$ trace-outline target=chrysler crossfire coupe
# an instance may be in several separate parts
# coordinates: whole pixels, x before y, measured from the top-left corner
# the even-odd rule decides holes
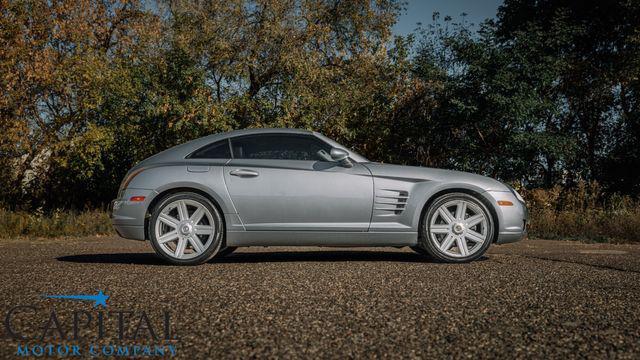
[[[144,160],[129,170],[122,182],[116,199],[112,203],[112,222],[118,234],[125,238],[149,241],[159,257],[173,264],[188,265],[200,264],[212,258],[224,256],[243,246],[375,246],[410,247],[418,253],[446,262],[467,262],[481,257],[492,243],[501,244],[520,240],[525,234],[528,215],[524,200],[514,189],[494,179],[474,174],[447,170],[376,163],[316,132],[291,129],[247,129],[204,137],[176,146]]]

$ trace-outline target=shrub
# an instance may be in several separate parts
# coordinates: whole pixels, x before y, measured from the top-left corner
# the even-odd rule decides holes
[[[63,211],[57,210],[51,213],[47,214],[40,212],[31,213],[19,211],[14,212],[0,209],[0,237],[5,238],[10,238],[23,236],[46,237],[69,236],[81,236],[113,233],[108,212],[101,210],[90,210],[82,212]]]
[[[640,226],[640,202],[628,196],[621,196],[616,194],[605,196],[597,182],[588,183],[580,182],[576,187],[565,189],[558,186],[547,190],[543,189],[523,190],[523,195],[527,201],[530,213],[529,235],[534,238],[555,239],[575,239],[597,241],[628,242],[636,242],[640,241],[638,233]]]
[[[533,238],[554,239],[570,239],[596,241],[627,242],[640,242],[640,202],[627,196],[613,195],[605,195],[597,183],[587,183],[581,182],[575,187],[566,189],[559,186],[548,189],[519,189],[527,201],[530,213],[529,236]],[[102,210],[90,210],[79,212],[58,210],[51,213],[12,211],[0,209],[0,237],[9,238],[24,236],[46,237],[69,236],[81,236],[103,234],[114,234],[108,213]]]

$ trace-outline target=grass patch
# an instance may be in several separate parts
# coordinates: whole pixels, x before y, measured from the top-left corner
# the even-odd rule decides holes
[[[596,242],[640,242],[640,202],[628,196],[608,195],[603,194],[598,183],[579,183],[575,188],[565,189],[558,186],[551,189],[522,190],[530,212],[530,222],[529,233],[531,237],[546,239],[569,239],[584,240]]]
[[[531,238],[573,240],[600,242],[640,242],[640,201],[628,197],[615,195],[603,196],[597,183],[581,183],[570,189],[558,187],[547,189],[521,190],[522,195],[526,198],[530,213],[529,234]],[[74,212],[59,210],[48,214],[37,212],[33,213],[19,211],[15,212],[0,209],[0,238],[33,237],[83,236],[94,235],[110,235],[115,234],[110,222],[109,214],[102,210],[90,210],[82,212]]]
[[[531,237],[546,239],[564,239],[587,240],[597,242],[640,242],[638,234],[640,227],[640,208],[626,210],[610,211],[597,209],[582,211],[574,211],[564,210],[560,211],[544,209],[540,210],[532,210],[529,232]]]
[[[101,210],[92,210],[81,212],[60,211],[60,210],[47,214],[35,212],[31,213],[20,211],[9,211],[0,209],[0,238],[11,238],[27,236],[36,237],[82,236],[93,235],[101,235],[114,234],[108,212]]]

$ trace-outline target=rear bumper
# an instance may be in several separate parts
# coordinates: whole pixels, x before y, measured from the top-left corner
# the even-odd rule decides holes
[[[133,226],[119,225],[113,224],[113,227],[117,234],[121,237],[128,239],[144,241],[145,239],[145,235],[144,226]]]
[[[110,205],[111,221],[116,232],[123,238],[138,240],[145,240],[145,220],[147,213],[148,206],[157,193],[153,190],[145,189],[126,189],[120,198],[112,201]],[[145,201],[129,201],[134,196],[145,196]]]

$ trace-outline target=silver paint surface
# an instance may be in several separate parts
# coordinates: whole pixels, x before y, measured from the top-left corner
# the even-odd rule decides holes
[[[119,194],[112,212],[112,223],[122,237],[140,240],[148,239],[145,229],[153,202],[168,192],[181,189],[203,193],[212,199],[224,214],[227,246],[279,245],[398,246],[416,244],[423,210],[433,198],[444,192],[461,191],[472,193],[493,211],[498,225],[496,243],[519,241],[525,234],[524,224],[528,217],[526,206],[520,202],[509,188],[497,180],[474,174],[448,170],[374,163],[330,139],[312,131],[289,129],[248,129],[207,136],[179,145],[150,157],[133,167],[130,172],[143,169]],[[337,162],[290,160],[234,159],[191,159],[186,157],[192,152],[212,142],[244,135],[265,133],[304,134],[314,136],[333,147],[346,150],[354,167],[346,167]],[[498,200],[512,201],[513,206],[498,206]],[[146,196],[143,202],[128,201],[133,196]]]

